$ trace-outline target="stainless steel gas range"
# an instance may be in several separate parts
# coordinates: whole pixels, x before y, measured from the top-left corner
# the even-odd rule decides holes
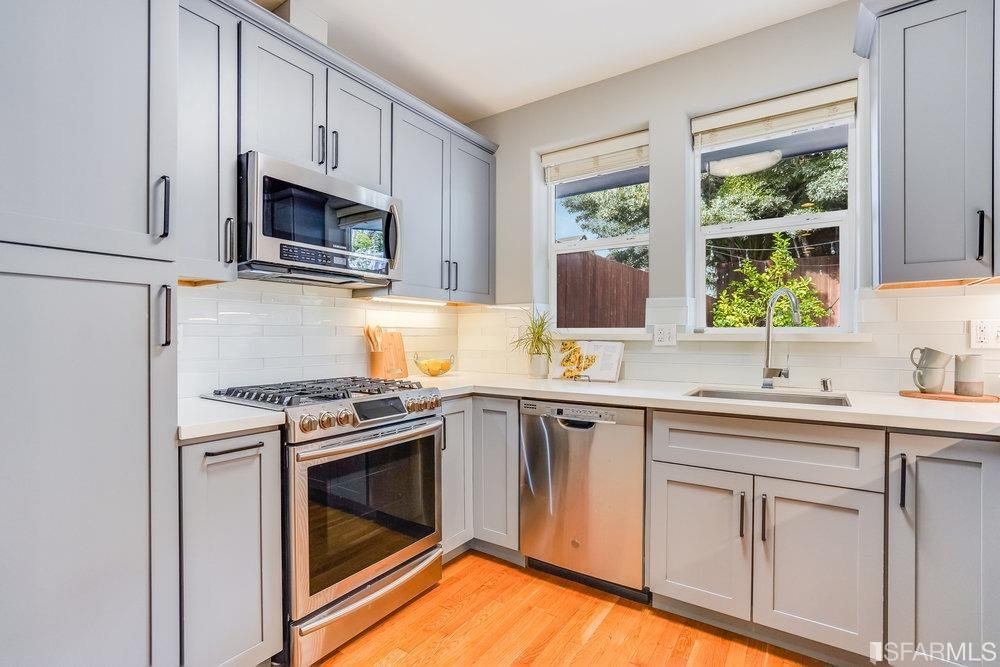
[[[351,377],[217,390],[205,398],[285,411],[283,481],[284,600],[287,624],[283,662],[297,667],[310,665],[438,581],[441,575],[440,482],[440,454],[443,431],[440,391],[413,382]]]

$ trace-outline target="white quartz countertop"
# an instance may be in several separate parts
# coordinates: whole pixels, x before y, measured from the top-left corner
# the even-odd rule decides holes
[[[895,394],[853,391],[833,392],[849,397],[850,407],[691,397],[685,395],[698,387],[724,387],[695,383],[622,380],[616,383],[596,383],[532,379],[523,376],[456,372],[436,378],[417,376],[411,377],[426,386],[438,387],[446,398],[475,393],[509,397],[527,397],[544,400],[582,402],[731,415],[764,417],[904,429],[912,429],[1000,437],[1000,404],[977,404],[906,398]],[[813,393],[794,389],[775,389],[774,392]],[[755,389],[747,386],[730,386],[734,389]]]
[[[615,383],[591,383],[560,380],[538,380],[516,375],[457,372],[436,378],[417,376],[410,377],[428,387],[438,387],[445,398],[474,394],[558,401],[591,403],[740,416],[752,416],[889,428],[922,430],[995,437],[1000,440],[1000,404],[972,404],[905,398],[895,394],[853,391],[833,392],[848,396],[851,405],[847,407],[692,397],[685,394],[705,384],[676,382],[622,381]],[[278,427],[285,422],[283,412],[248,407],[200,398],[179,400],[178,421],[178,440],[185,441],[232,435],[244,431]],[[802,390],[775,390],[802,394]],[[745,386],[732,386],[737,389],[753,389]]]
[[[222,437],[252,430],[273,429],[285,423],[285,415],[283,411],[268,410],[201,398],[187,398],[178,400],[178,430],[177,437],[179,441],[201,440],[207,438]]]

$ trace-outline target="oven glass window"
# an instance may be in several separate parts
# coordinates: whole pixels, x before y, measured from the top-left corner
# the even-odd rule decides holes
[[[432,435],[420,439],[310,467],[308,475],[309,591],[312,596],[435,532],[436,517],[435,500],[435,443]]]
[[[270,177],[263,177],[263,234],[270,237],[339,250],[349,251],[374,258],[359,257],[351,259],[358,270],[380,270],[386,257],[386,244],[385,233],[387,213],[337,197],[298,186]]]

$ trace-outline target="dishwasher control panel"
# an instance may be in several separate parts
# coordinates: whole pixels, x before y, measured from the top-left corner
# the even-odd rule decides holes
[[[521,401],[521,413],[572,420],[614,423],[616,419],[615,412],[604,408],[585,406],[550,404],[540,403],[529,401]]]

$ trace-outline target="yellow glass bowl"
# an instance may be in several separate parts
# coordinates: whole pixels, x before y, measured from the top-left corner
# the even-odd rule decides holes
[[[426,358],[422,359],[415,353],[413,360],[420,371],[426,375],[434,377],[442,375],[450,371],[454,364],[454,354],[448,358]]]

